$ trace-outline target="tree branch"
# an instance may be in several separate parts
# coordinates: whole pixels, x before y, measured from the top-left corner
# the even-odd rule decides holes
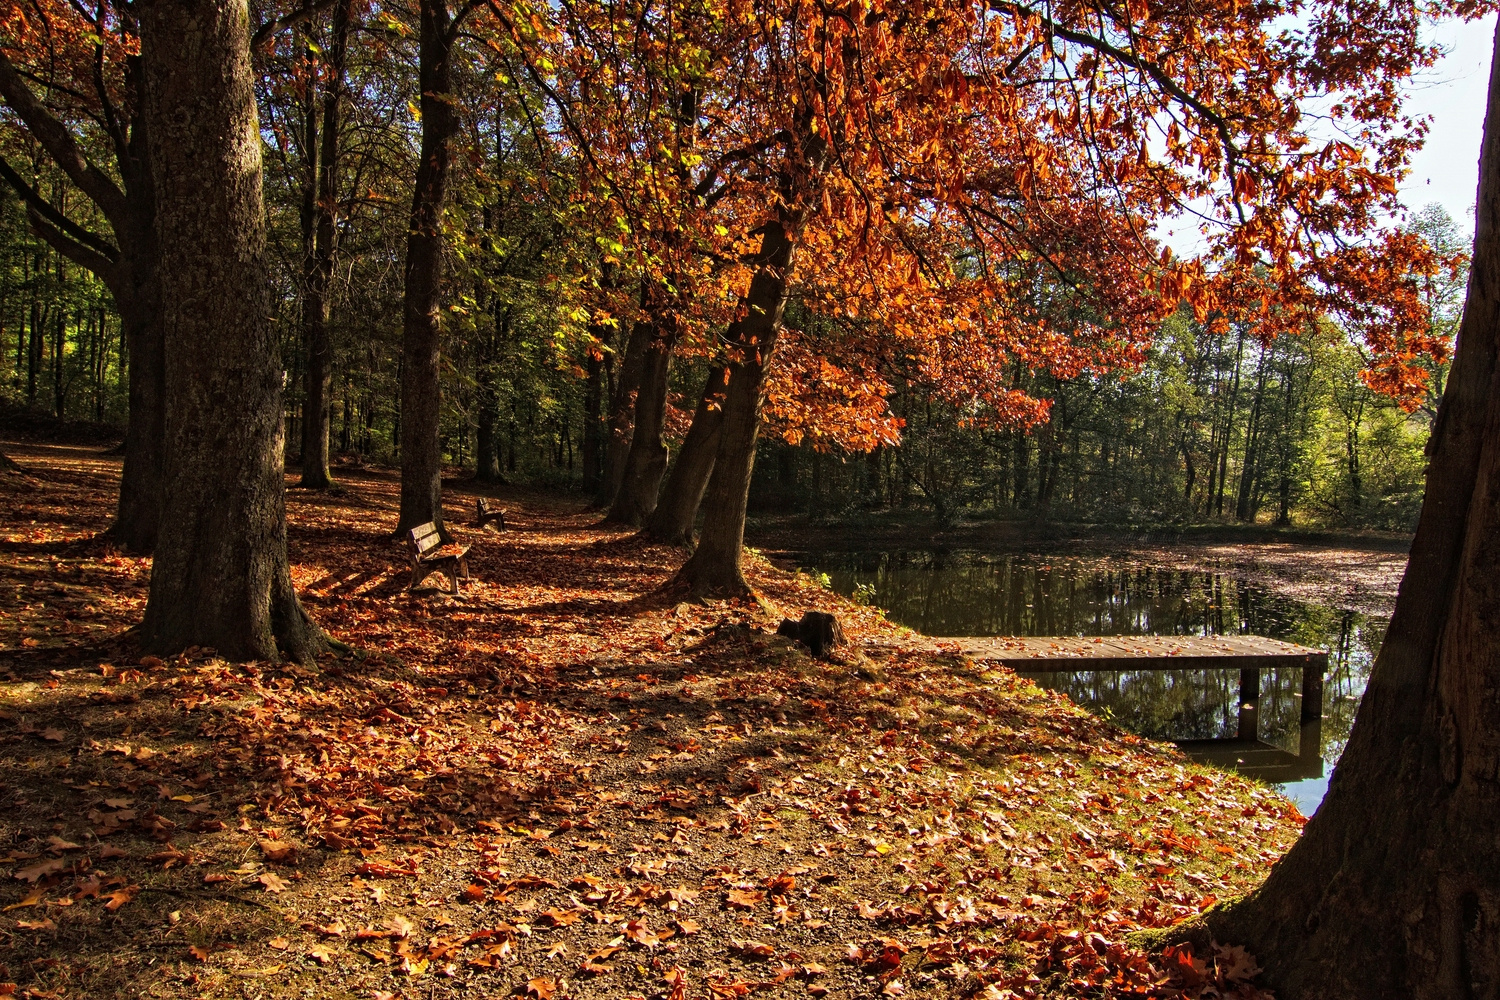
[[[0,51],[0,96],[18,115],[31,133],[74,184],[97,205],[117,232],[125,228],[126,196],[110,177],[86,158],[70,131],[38,101],[5,54]]]
[[[41,195],[16,172],[4,158],[0,156],[0,178],[10,185],[27,205],[28,213],[38,215],[51,226],[106,261],[106,267],[112,266],[119,256],[119,252],[113,245],[75,223],[48,203]]]
[[[61,232],[40,215],[29,203],[26,214],[32,230],[59,253],[81,267],[93,273],[108,285],[113,287],[114,266],[112,261]]]
[[[315,15],[331,8],[336,0],[318,0],[318,2],[307,4],[294,11],[265,23],[253,32],[250,43],[252,53],[256,52],[267,42],[286,29],[299,25]]]

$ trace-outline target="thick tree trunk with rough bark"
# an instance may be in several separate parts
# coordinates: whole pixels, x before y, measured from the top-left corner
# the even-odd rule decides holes
[[[731,597],[748,595],[751,591],[742,570],[743,533],[765,376],[781,326],[794,250],[786,219],[765,225],[756,270],[739,317],[728,330],[731,356],[718,446],[704,501],[707,509],[704,527],[696,549],[674,578],[674,585],[685,586],[694,597]]]
[[[124,461],[115,521],[104,535],[129,551],[143,553],[152,551],[156,544],[161,516],[163,444],[165,413],[165,357],[159,303],[155,301],[149,309],[121,309],[122,331],[127,347],[128,415],[124,446]],[[141,294],[156,296],[155,274]]]
[[[401,500],[397,534],[432,520],[442,527],[440,417],[440,303],[442,256],[442,225],[450,168],[450,143],[459,125],[453,105],[452,64],[453,27],[446,0],[420,0],[419,86],[422,135],[410,221],[405,271],[401,419]]]
[[[660,501],[645,526],[645,534],[654,540],[675,545],[692,545],[695,521],[714,467],[723,423],[728,371],[726,366],[715,366],[709,373],[687,435],[662,490]]]
[[[1473,264],[1454,363],[1434,427],[1423,510],[1394,613],[1344,754],[1332,777],[1327,796],[1298,842],[1255,893],[1208,913],[1197,932],[1248,947],[1265,968],[1267,981],[1283,998],[1480,1000],[1500,996],[1500,65],[1493,64],[1483,145]]]
[[[310,660],[326,641],[304,613],[293,588],[287,557],[284,501],[281,369],[272,319],[262,192],[261,146],[248,44],[248,13],[245,0],[151,0],[140,7],[153,173],[164,181],[157,190],[157,226],[166,357],[166,411],[163,510],[142,634],[145,648],[167,654],[197,644],[233,658]]]
[[[338,0],[334,8],[328,71],[329,79],[323,97],[321,132],[316,161],[316,194],[312,208],[312,244],[306,265],[303,322],[306,363],[301,452],[301,487],[322,489],[333,485],[329,466],[332,372],[332,352],[328,328],[330,313],[329,293],[334,265],[336,229],[336,189],[346,55],[351,13],[349,0]]]
[[[610,405],[608,436],[605,448],[603,473],[597,500],[600,506],[611,507],[624,479],[632,439],[635,403],[653,330],[648,323],[638,322],[633,324],[626,345],[625,353],[619,367],[618,378]]]
[[[668,450],[663,440],[672,353],[676,339],[673,320],[660,310],[653,308],[654,321],[646,324],[650,331],[643,358],[635,400],[633,426],[623,474],[607,518],[608,522],[638,527],[643,525],[656,507],[661,483],[668,461]]]

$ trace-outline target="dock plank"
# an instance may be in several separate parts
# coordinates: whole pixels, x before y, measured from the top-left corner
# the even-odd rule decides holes
[[[942,637],[935,639],[943,647],[977,659],[999,663],[1022,672],[1053,672],[1086,670],[1225,669],[1326,666],[1327,652],[1279,640],[1256,636],[1160,636],[1118,637]]]

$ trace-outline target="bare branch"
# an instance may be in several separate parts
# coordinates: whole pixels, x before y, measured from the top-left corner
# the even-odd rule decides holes
[[[80,190],[97,205],[117,232],[125,228],[126,196],[110,177],[96,166],[83,154],[70,130],[39,102],[5,54],[0,51],[0,96],[17,114],[49,155]]]
[[[29,184],[16,172],[4,158],[0,156],[0,178],[10,185],[27,205],[28,212],[39,216],[52,226],[103,259],[107,269],[117,260],[120,254],[112,244],[75,223],[52,206]]]

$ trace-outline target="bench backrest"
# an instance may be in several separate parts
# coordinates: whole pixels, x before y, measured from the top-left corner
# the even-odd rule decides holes
[[[441,535],[435,523],[431,521],[411,529],[409,536],[409,540],[417,555],[422,555],[442,545]]]

